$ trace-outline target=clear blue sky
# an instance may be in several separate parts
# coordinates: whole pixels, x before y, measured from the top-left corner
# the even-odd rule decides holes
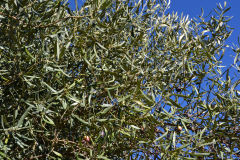
[[[234,31],[231,36],[227,42],[227,43],[231,45],[233,43],[237,44],[237,39],[239,35],[240,37],[240,0],[171,0],[171,3],[169,11],[176,11],[180,14],[179,15],[182,13],[185,15],[189,14],[190,18],[192,18],[201,15],[201,8],[205,9],[204,10],[204,14],[206,15],[216,7],[218,3],[224,4],[224,1],[227,1],[227,6],[231,7],[227,14],[229,16],[233,16],[233,17],[229,24],[233,29],[234,27]],[[229,65],[233,63],[233,57],[230,56],[236,55],[230,50],[232,49],[228,49],[225,53],[225,56],[223,60],[224,65]],[[75,0],[69,0],[70,6],[73,9],[75,9]],[[77,0],[79,5],[81,6],[85,0]]]

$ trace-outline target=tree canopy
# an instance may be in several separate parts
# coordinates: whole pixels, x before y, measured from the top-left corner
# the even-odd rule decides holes
[[[208,16],[202,14],[197,18],[193,19],[175,12],[169,13],[168,9],[170,4],[167,0],[132,1],[128,0],[88,0],[78,9],[74,11],[69,8],[67,1],[57,0],[1,0],[0,5],[0,113],[1,117],[0,138],[0,157],[7,159],[157,159],[203,159],[207,158],[218,159],[223,159],[240,157],[239,126],[240,93],[239,89],[240,79],[230,72],[239,70],[239,56],[240,49],[236,46],[229,46],[225,42],[234,30],[227,24],[232,19],[224,14],[230,9],[226,3],[218,5],[212,14]],[[221,66],[225,50],[230,47],[236,54],[232,66],[227,69]]]

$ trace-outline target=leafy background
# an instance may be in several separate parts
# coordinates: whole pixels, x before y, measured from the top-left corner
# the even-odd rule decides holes
[[[1,2],[0,54],[1,58],[1,98],[1,131],[0,152],[1,156],[7,159],[108,159],[152,158],[157,159],[182,158],[190,159],[215,158],[233,158],[239,155],[239,112],[238,77],[230,73],[230,69],[219,69],[219,61],[226,46],[224,42],[232,31],[227,25],[227,18],[224,14],[229,10],[228,6],[220,7],[213,17],[200,18],[195,21],[191,21],[185,16],[179,16],[173,13],[164,15],[165,9],[160,6],[161,2],[141,4],[141,0],[133,4],[126,1],[99,1],[89,1],[77,12],[71,12],[63,1],[6,0]],[[144,13],[139,11],[143,6],[147,7]],[[239,55],[239,50],[236,46],[235,51]],[[237,55],[234,62],[239,63]]]
[[[174,11],[179,13],[179,14],[183,13],[185,15],[189,15],[190,18],[192,18],[200,16],[202,11],[201,9],[203,9],[206,16],[207,15],[213,13],[213,9],[217,7],[215,6],[220,3],[221,4],[223,4],[225,0],[210,0],[212,1],[206,0],[197,1],[189,0],[180,0],[182,1],[176,0],[171,0],[170,9],[166,12],[170,12]],[[226,2],[229,4],[227,5],[231,7],[231,8],[227,14],[228,15],[233,18],[232,19],[229,23],[229,25],[233,28],[234,28],[233,32],[227,41],[227,44],[232,45],[232,43],[236,43],[238,38],[240,35],[240,11],[238,6],[240,5],[240,1],[236,0],[231,0]],[[222,61],[223,61],[223,65],[228,66],[230,66],[233,62],[233,58],[235,54],[230,47],[226,51],[226,57],[225,55]],[[74,10],[75,10],[75,0],[69,0],[69,7]],[[85,1],[83,0],[77,0],[78,5],[81,6]]]

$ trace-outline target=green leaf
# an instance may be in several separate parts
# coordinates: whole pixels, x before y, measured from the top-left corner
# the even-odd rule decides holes
[[[102,155],[98,155],[100,156],[97,156],[97,159],[109,160],[111,160],[106,157]]]
[[[134,125],[130,125],[130,127],[135,129],[139,130],[140,128]]]
[[[202,136],[206,130],[207,128],[206,126],[200,133],[199,139],[201,142]]]
[[[212,153],[188,153],[192,156],[198,156],[196,157],[204,156],[208,156]]]
[[[11,160],[6,154],[0,151],[0,155],[3,159],[4,158],[8,160]]]
[[[86,125],[90,126],[90,123],[80,118],[78,115],[73,114],[71,115],[82,123]]]
[[[110,0],[101,0],[103,1],[101,6],[101,10],[107,9],[112,3],[112,1]]]
[[[229,7],[223,11],[223,15],[224,14],[227,12],[232,8],[230,7]]]
[[[62,158],[63,157],[62,154],[56,151],[53,151],[54,154],[57,155],[57,156]]]
[[[216,143],[216,141],[214,139],[212,142],[204,143],[199,145],[199,147],[211,145]]]
[[[45,121],[47,123],[51,125],[55,125],[54,121],[46,115],[43,117],[43,121]],[[44,118],[44,117],[46,117]],[[47,118],[45,119],[45,118]]]
[[[168,135],[168,131],[165,132],[165,133],[153,141],[155,142],[159,141]]]
[[[17,127],[21,127],[23,123],[23,122],[27,115],[34,106],[30,104],[27,102],[26,102],[29,106],[21,117],[18,122]]]
[[[125,135],[129,137],[131,137],[131,135],[123,130],[122,129],[118,131]]]
[[[29,57],[35,60],[35,56],[34,58],[33,55],[29,52],[27,48],[25,46],[25,51]]]
[[[60,54],[59,41],[58,37],[57,39],[56,44],[56,50],[57,60],[59,60]]]
[[[235,57],[234,60],[234,66],[238,61],[239,54],[240,52],[237,52]]]
[[[107,104],[103,104],[102,107],[107,107],[105,109],[98,113],[101,114],[105,114],[110,111],[113,107],[113,105]]]
[[[50,86],[46,83],[43,81],[42,80],[41,84],[47,86],[48,89],[54,94],[58,94],[62,92],[63,90],[63,89],[59,91],[57,91]]]
[[[141,106],[142,107],[146,109],[151,109],[151,108],[143,104],[141,101],[135,100],[134,102]]]
[[[173,137],[172,142],[174,150],[176,147],[176,132],[173,132]]]
[[[108,121],[108,119],[95,119],[100,122],[104,122]]]
[[[183,108],[181,106],[170,98],[168,99],[172,105],[177,107],[178,108]]]

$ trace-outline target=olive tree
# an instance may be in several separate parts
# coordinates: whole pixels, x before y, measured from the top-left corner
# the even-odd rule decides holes
[[[225,4],[216,6],[215,13],[208,16],[202,15],[194,19],[190,19],[186,16],[167,12],[171,1],[161,0],[140,1],[120,0],[87,0],[81,8],[72,11],[65,0],[2,0],[0,7],[0,112],[1,118],[0,137],[0,156],[6,159],[169,159],[200,159],[209,158],[218,159],[235,158],[240,156],[239,147],[239,110],[240,98],[238,89],[240,80],[231,72],[239,68],[239,60],[238,56],[240,49],[236,46],[232,46],[237,56],[233,60],[233,67],[223,69],[221,62],[226,48],[230,47],[225,42],[233,30],[228,24],[230,18],[224,15],[230,8]]]

